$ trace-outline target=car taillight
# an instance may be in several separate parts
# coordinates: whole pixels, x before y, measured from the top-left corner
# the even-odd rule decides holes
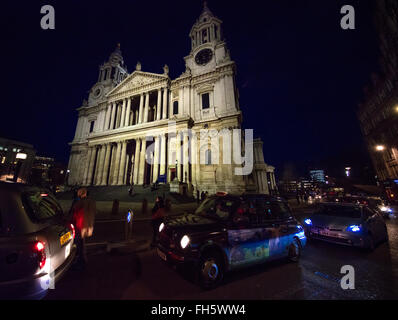
[[[74,240],[75,238],[75,228],[73,224],[70,224],[70,228],[72,232],[72,236]]]
[[[45,248],[45,244],[41,241],[37,241],[34,246],[34,250],[37,255],[40,269],[41,269],[45,266],[46,260]]]

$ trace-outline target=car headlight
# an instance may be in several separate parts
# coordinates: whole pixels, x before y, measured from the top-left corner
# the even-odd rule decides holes
[[[387,212],[389,208],[385,206],[381,206],[380,209],[382,212]]]
[[[161,223],[159,227],[159,233],[163,230],[165,225],[163,224],[165,223]]]
[[[305,224],[310,226],[311,224],[312,226],[312,220],[310,219],[305,219],[304,222]]]
[[[181,239],[180,244],[182,249],[185,249],[187,247],[190,242],[190,238],[186,235],[184,235]]]
[[[348,227],[347,230],[355,233],[358,232],[362,231],[361,230],[361,226],[356,225],[352,225]]]

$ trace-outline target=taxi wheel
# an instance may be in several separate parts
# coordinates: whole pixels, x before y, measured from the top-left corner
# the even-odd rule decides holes
[[[199,266],[199,281],[202,288],[207,289],[211,289],[215,287],[220,283],[223,278],[223,269],[222,260],[218,254],[210,252],[206,254],[201,258]]]
[[[294,262],[298,262],[300,258],[301,254],[301,245],[298,239],[296,238],[294,238],[294,239],[290,246],[289,245],[288,253],[288,257],[290,261]]]

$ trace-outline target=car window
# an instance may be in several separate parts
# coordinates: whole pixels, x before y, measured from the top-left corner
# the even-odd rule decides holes
[[[318,209],[317,214],[320,215],[333,216],[338,217],[357,218],[361,218],[361,208],[358,206],[328,205],[323,205]]]
[[[228,219],[232,210],[235,205],[235,201],[233,199],[220,197],[213,197],[205,200],[198,208],[195,212],[195,214],[208,217],[213,218],[224,220]]]
[[[55,216],[62,214],[62,210],[55,198],[51,194],[39,191],[40,190],[33,190],[35,191],[30,191],[22,193],[22,200],[25,206],[28,213],[33,219],[38,221],[45,220],[49,219]]]
[[[291,213],[288,207],[284,202],[278,201],[266,201],[265,204],[265,209],[266,213],[269,218],[280,219],[287,219],[291,217]]]
[[[284,202],[276,201],[272,201],[262,198],[249,198],[242,202],[241,206],[238,210],[242,210],[242,213],[248,217],[252,226],[260,225],[273,220],[277,220],[290,218],[291,214],[288,206]]]

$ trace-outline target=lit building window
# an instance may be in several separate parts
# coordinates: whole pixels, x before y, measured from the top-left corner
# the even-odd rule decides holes
[[[208,150],[206,150],[205,155],[205,163],[206,165],[210,165],[212,164],[212,160],[211,151],[210,149]]]
[[[90,124],[90,131],[88,132],[92,133],[94,130],[95,121],[91,121]]]
[[[206,93],[202,95],[202,109],[206,109],[210,108],[210,104],[209,93]]]
[[[174,101],[173,106],[173,115],[178,114],[178,101]]]

